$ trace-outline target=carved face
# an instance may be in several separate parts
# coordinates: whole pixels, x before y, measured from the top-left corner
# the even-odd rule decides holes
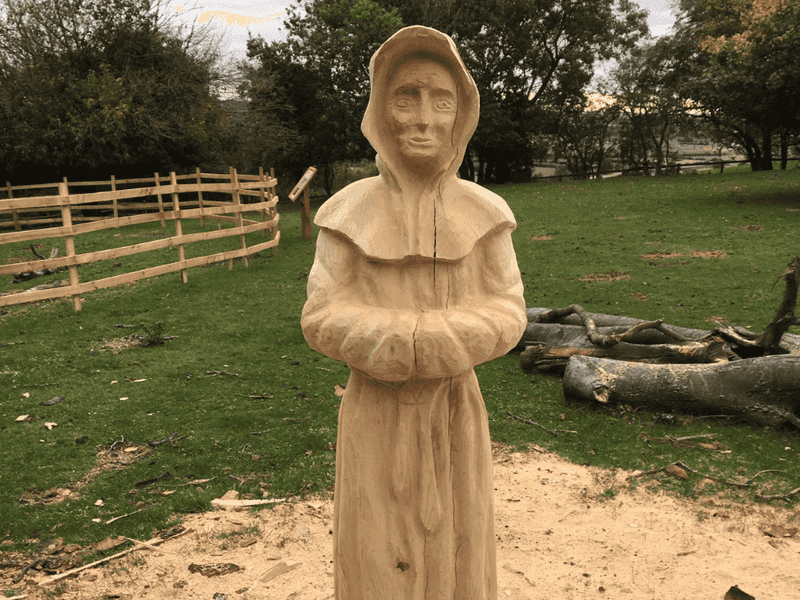
[[[440,166],[451,150],[451,137],[457,110],[457,89],[453,75],[442,65],[432,60],[413,59],[401,65],[389,82],[389,104],[387,112],[389,127],[396,148],[405,165],[417,168],[431,168]]]

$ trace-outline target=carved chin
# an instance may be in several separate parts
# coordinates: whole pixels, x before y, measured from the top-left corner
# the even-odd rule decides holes
[[[441,148],[435,147],[424,147],[405,145],[400,151],[399,155],[403,162],[408,166],[422,168],[432,168],[439,167],[445,164],[447,158]]]

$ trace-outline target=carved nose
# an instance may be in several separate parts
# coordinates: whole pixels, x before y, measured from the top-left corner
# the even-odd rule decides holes
[[[419,110],[417,117],[417,124],[420,129],[426,129],[430,124],[432,116],[430,106],[422,105]]]

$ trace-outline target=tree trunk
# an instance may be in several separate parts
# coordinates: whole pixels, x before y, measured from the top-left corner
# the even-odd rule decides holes
[[[780,134],[780,142],[781,170],[786,170],[788,162],[788,134],[784,129]]]
[[[659,365],[635,363],[585,356],[574,356],[570,359],[565,372],[563,384],[565,396],[569,399],[589,403],[600,402],[694,413],[738,416],[762,425],[776,427],[789,423],[800,429],[800,420],[797,415],[800,410],[800,356],[780,355],[741,360],[725,364],[703,365]]]
[[[795,312],[798,293],[800,289],[800,256],[795,256],[787,265],[787,269],[781,277],[785,277],[786,283],[783,299],[772,320],[756,340],[756,344],[766,349],[769,354],[783,353],[783,349],[780,344],[784,335],[792,325],[800,325],[800,320],[795,316]]]
[[[764,131],[762,134],[762,140],[761,157],[759,170],[773,170],[772,157],[772,136],[771,131]]]

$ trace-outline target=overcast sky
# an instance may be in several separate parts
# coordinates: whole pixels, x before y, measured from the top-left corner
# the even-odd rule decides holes
[[[187,0],[183,3],[179,0],[175,0],[173,6],[178,13],[189,20],[195,19],[202,24],[211,20],[225,35],[227,52],[239,59],[246,57],[246,43],[249,31],[253,36],[261,36],[268,41],[279,40],[286,36],[283,27],[287,6],[291,5],[293,0]],[[638,4],[649,11],[648,23],[652,34],[658,36],[668,33],[674,19],[672,8],[673,0],[638,0]]]

